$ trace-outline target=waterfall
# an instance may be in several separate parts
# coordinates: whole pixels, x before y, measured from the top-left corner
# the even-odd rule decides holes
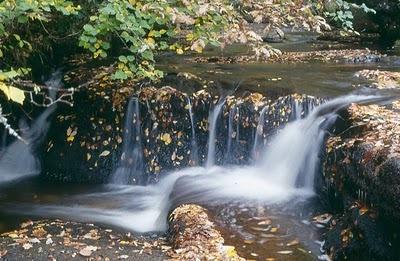
[[[141,131],[140,111],[139,102],[138,98],[134,97],[129,100],[127,111],[126,114],[123,139],[122,153],[120,161],[117,168],[114,172],[111,177],[110,182],[114,184],[121,184],[142,183],[142,176],[144,169],[144,164],[142,144]]]
[[[189,96],[187,96],[187,102],[188,110],[190,118],[191,124],[191,146],[190,161],[191,165],[197,165],[198,161],[198,148],[196,138],[196,134],[194,118],[194,114],[193,114],[191,101]]]
[[[231,109],[230,107],[228,118],[228,124],[227,143],[227,148],[225,156],[225,163],[230,164],[228,163],[232,163],[233,159],[232,146],[232,142],[235,135],[236,137],[236,132],[234,136],[233,125],[234,120],[236,113],[237,107],[235,104]]]
[[[236,127],[236,142],[239,143],[240,137],[240,123],[239,125],[240,119],[240,108],[238,104],[236,107],[237,112],[236,113],[237,122]]]
[[[264,152],[258,161],[250,166],[213,166],[209,164],[205,167],[191,167],[165,175],[158,183],[145,186],[130,186],[112,185],[108,186],[109,191],[103,192],[79,195],[65,202],[66,205],[38,205],[9,208],[9,211],[23,212],[32,215],[42,215],[74,219],[79,221],[107,223],[140,232],[163,231],[167,228],[167,217],[171,208],[179,204],[208,202],[210,204],[233,200],[246,202],[251,201],[261,202],[265,204],[285,204],[289,201],[306,199],[314,194],[313,184],[320,153],[327,130],[334,124],[338,111],[353,103],[382,102],[385,98],[374,96],[349,95],[331,100],[317,107],[307,116],[288,124],[272,138],[271,145],[265,148]],[[217,120],[224,102],[220,101],[214,109],[211,118],[209,145],[214,143]],[[137,99],[133,99],[130,103],[132,108],[137,109]],[[209,151],[208,159],[214,156],[214,150]],[[107,204],[112,204],[114,209],[106,208]]]
[[[56,104],[53,104],[42,112],[39,117],[34,120],[30,126],[22,120],[20,125],[24,125],[22,128],[22,137],[26,143],[19,140],[16,140],[1,150],[0,154],[0,183],[7,182],[31,176],[37,175],[40,173],[41,169],[40,163],[35,153],[38,147],[42,144],[49,127],[49,121],[50,117],[56,109]],[[57,94],[58,89],[62,87],[62,71],[57,69],[45,83],[49,90],[48,96],[54,101]]]
[[[216,139],[218,123],[217,121],[223,107],[225,103],[225,99],[220,99],[218,103],[215,106],[210,114],[208,119],[209,125],[208,149],[207,154],[206,166],[207,168],[212,167],[215,163],[215,153]]]
[[[261,145],[263,145],[263,136],[264,132],[265,116],[269,109],[269,107],[267,104],[261,111],[259,117],[258,123],[256,129],[253,147],[252,151],[252,155],[253,159],[258,159],[259,157],[259,150]]]

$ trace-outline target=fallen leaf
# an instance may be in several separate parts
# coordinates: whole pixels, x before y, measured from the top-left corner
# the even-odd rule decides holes
[[[110,153],[110,151],[106,150],[102,152],[99,156],[101,157],[105,157],[109,155]]]
[[[97,249],[97,247],[93,246],[86,246],[86,247],[80,250],[79,254],[82,256],[87,257],[91,256],[92,252],[96,251]]]
[[[25,245],[24,243],[22,247],[26,250],[28,250],[33,247],[32,244],[28,243],[25,243]]]
[[[293,253],[294,252],[289,250],[286,250],[282,251],[278,251],[277,253],[279,254],[288,255]]]

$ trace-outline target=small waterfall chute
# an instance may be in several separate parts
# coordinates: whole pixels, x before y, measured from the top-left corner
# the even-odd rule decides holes
[[[216,139],[218,127],[218,119],[220,115],[226,100],[227,99],[223,98],[218,101],[218,102],[213,109],[209,116],[208,123],[209,121],[209,128],[208,147],[207,154],[206,167],[209,168],[215,165],[215,157]]]
[[[191,142],[190,163],[192,166],[198,164],[198,147],[196,139],[196,132],[194,115],[192,109],[192,104],[189,96],[187,96],[187,103],[188,111],[190,119],[191,125]]]
[[[132,97],[129,101],[126,114],[123,139],[122,154],[117,168],[111,176],[110,183],[115,184],[129,184],[133,183],[137,184],[142,182],[142,178],[144,169],[144,163],[142,142],[140,112],[139,99],[136,97]]]
[[[50,117],[56,109],[56,104],[52,104],[41,113],[38,118],[35,119],[30,126],[23,120],[20,122],[23,132],[21,136],[25,142],[18,140],[13,141],[12,143],[1,150],[0,155],[0,183],[7,182],[40,174],[41,168],[40,162],[37,157],[35,151],[42,143],[49,128],[49,119]],[[49,90],[48,95],[54,101],[58,91],[63,86],[62,81],[62,72],[60,69],[55,71],[45,83]]]

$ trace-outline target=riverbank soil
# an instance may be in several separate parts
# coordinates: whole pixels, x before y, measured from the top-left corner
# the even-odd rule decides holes
[[[110,260],[144,260],[149,261],[164,260],[168,258],[166,252],[171,249],[167,244],[166,240],[158,235],[140,236],[129,233],[97,226],[92,224],[88,224],[57,220],[42,220],[40,221],[29,221],[21,224],[20,228],[0,235],[0,259],[5,260]]]

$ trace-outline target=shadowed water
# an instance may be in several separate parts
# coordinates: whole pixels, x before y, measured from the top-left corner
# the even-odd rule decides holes
[[[0,184],[40,174],[41,168],[40,163],[35,154],[35,150],[40,146],[44,139],[49,127],[49,119],[57,107],[55,103],[43,111],[43,113],[29,125],[27,124],[25,120],[21,120],[20,125],[22,141],[17,139],[10,144],[0,149]],[[62,87],[62,81],[61,83],[62,75],[61,70],[57,70],[52,75],[44,84],[50,89],[48,94],[51,99],[55,100],[57,94],[57,90]]]

